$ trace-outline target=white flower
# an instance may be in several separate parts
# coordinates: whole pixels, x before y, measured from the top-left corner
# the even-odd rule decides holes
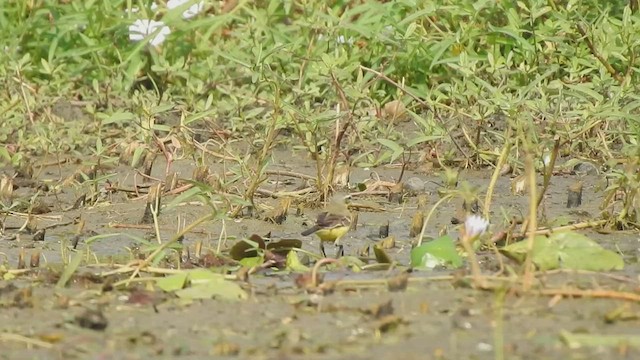
[[[474,238],[479,236],[483,234],[487,230],[489,226],[489,221],[477,215],[471,215],[466,218],[464,226],[465,231],[465,235],[470,238]]]
[[[148,42],[153,46],[158,46],[164,42],[166,38],[171,32],[170,28],[160,21],[156,21],[147,19],[139,19],[129,26],[129,37],[131,41],[141,41],[152,34],[153,38]]]
[[[198,14],[204,10],[204,1],[199,1],[188,8],[184,11],[182,15],[184,19],[188,19],[194,17]],[[167,9],[173,9],[179,7],[190,2],[190,0],[169,0],[167,3]]]

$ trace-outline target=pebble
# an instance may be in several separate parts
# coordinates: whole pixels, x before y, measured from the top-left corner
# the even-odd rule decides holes
[[[577,173],[589,175],[596,175],[600,172],[599,171],[596,165],[592,163],[588,162],[580,162],[573,167],[573,170]]]
[[[425,192],[425,182],[419,178],[417,177],[410,177],[404,184],[404,190],[411,195],[415,195],[420,194]]]

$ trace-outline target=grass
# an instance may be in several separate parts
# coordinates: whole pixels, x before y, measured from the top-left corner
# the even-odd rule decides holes
[[[314,5],[311,9],[292,2],[288,7],[274,1],[255,4],[241,2],[231,10],[209,6],[206,14],[190,20],[182,19],[178,10],[152,10],[135,2],[112,2],[108,4],[41,2],[8,5],[2,9],[5,27],[20,35],[4,39],[7,45],[1,58],[5,94],[1,99],[8,125],[0,135],[23,150],[2,154],[5,162],[19,163],[24,155],[84,150],[112,126],[130,130],[132,138],[149,142],[148,121],[174,107],[185,115],[184,125],[189,127],[202,118],[221,121],[234,136],[247,135],[253,144],[265,141],[274,130],[295,132],[291,145],[302,145],[312,153],[331,142],[334,123],[339,119],[357,119],[352,125],[361,139],[370,143],[372,147],[342,161],[373,165],[395,161],[405,151],[419,152],[426,143],[443,143],[442,159],[449,162],[463,160],[474,167],[495,164],[504,134],[488,126],[503,121],[522,130],[519,138],[531,136],[536,157],[551,146],[555,135],[567,144],[565,151],[604,161],[635,145],[637,134],[633,81],[635,60],[633,37],[636,20],[626,9],[605,7],[596,3],[569,9],[537,0],[527,5],[458,2],[416,8],[404,2],[377,4]],[[404,139],[392,130],[383,143],[375,142],[385,127],[378,115],[385,103],[395,99],[405,102],[420,131],[412,138]],[[145,14],[164,21],[173,31],[160,48],[128,40],[128,25]],[[83,101],[93,130],[82,144],[79,129],[60,126],[52,112],[59,99]],[[522,139],[515,144],[511,161],[521,161]],[[462,129],[462,139],[447,138],[446,133],[453,128]],[[356,140],[352,135],[342,147],[351,147]],[[141,9],[137,14],[125,11],[133,7]],[[534,130],[542,127],[549,130],[546,135]],[[25,134],[25,126],[34,128]]]

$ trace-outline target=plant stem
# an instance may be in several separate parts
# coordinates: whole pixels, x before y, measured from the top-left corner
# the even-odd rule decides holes
[[[534,272],[532,259],[534,243],[536,234],[535,233],[537,226],[537,193],[536,176],[534,166],[533,158],[531,151],[527,151],[525,162],[525,170],[529,183],[529,190],[530,194],[529,199],[529,209],[528,228],[529,234],[526,245],[527,252],[524,267],[523,291],[528,291],[530,288],[533,281],[533,274]]]
[[[511,141],[510,143],[511,131],[509,126],[505,133],[505,143],[495,168],[490,181],[485,198],[483,213],[483,217],[488,220],[494,190],[501,171],[505,163],[511,148]]]

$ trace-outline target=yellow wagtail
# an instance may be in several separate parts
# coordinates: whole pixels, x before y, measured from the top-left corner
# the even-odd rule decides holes
[[[350,196],[334,196],[323,212],[318,215],[315,225],[300,234],[306,236],[314,233],[320,238],[320,251],[325,258],[324,242],[331,242],[338,246],[336,257],[341,257],[344,253],[343,246],[339,242],[340,238],[346,234],[350,229],[352,218],[345,201]]]

